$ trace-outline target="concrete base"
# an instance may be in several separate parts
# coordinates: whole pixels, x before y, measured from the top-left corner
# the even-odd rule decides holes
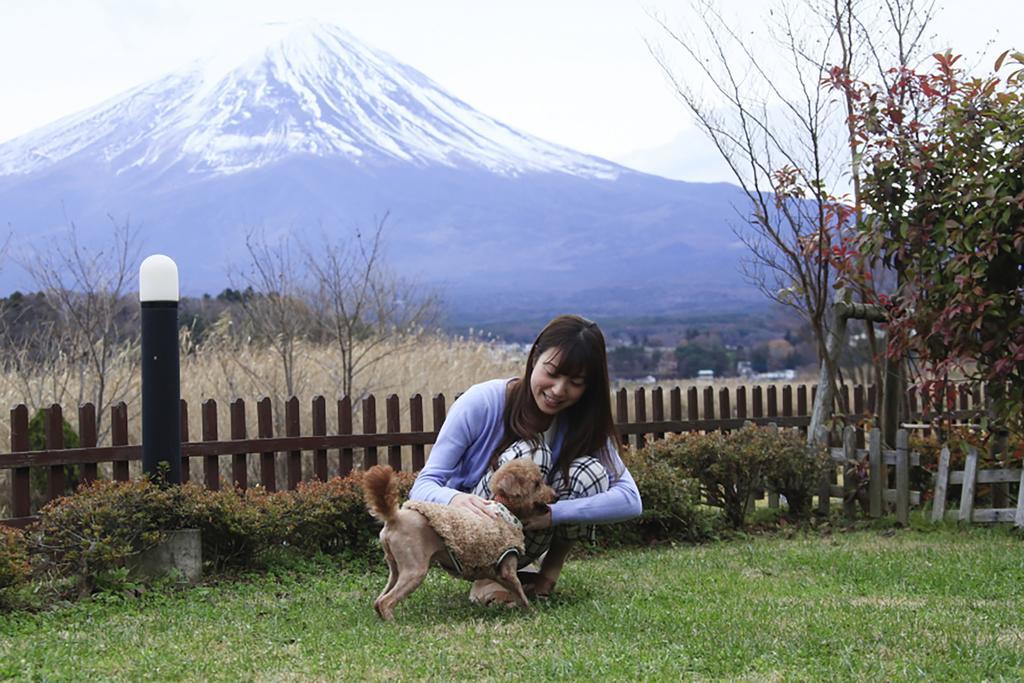
[[[132,570],[140,575],[150,577],[162,577],[172,573],[177,573],[190,583],[196,583],[202,576],[202,558],[201,531],[196,529],[165,531],[165,540],[156,546],[139,554],[131,564]]]

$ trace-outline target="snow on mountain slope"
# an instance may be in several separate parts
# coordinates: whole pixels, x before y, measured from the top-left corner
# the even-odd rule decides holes
[[[184,166],[191,173],[223,175],[259,168],[293,154],[343,157],[358,165],[371,166],[398,162],[417,165],[470,166],[509,176],[533,172],[561,172],[583,177],[614,180],[624,168],[518,132],[451,96],[423,74],[362,43],[342,29],[313,21],[265,27],[255,43],[229,55],[209,59],[135,88],[98,105],[0,145],[0,176],[32,173],[69,159],[98,163],[117,174],[150,167]]]

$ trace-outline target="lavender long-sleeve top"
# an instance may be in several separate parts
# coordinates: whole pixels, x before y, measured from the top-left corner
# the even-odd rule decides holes
[[[420,472],[410,493],[410,499],[446,504],[459,492],[470,492],[485,474],[490,459],[504,436],[503,413],[507,396],[508,379],[497,379],[474,385],[458,398],[452,406],[439,433],[424,469]],[[614,471],[609,472],[610,486],[607,491],[584,498],[558,501],[552,505],[552,524],[573,523],[609,523],[639,516],[642,511],[641,497],[635,483],[612,444],[608,444]],[[565,435],[565,426],[559,423],[551,446],[553,465],[557,465]]]

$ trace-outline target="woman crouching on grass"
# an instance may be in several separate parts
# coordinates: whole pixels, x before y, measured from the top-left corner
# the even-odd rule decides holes
[[[642,513],[641,495],[616,450],[621,444],[612,419],[605,341],[596,323],[575,315],[562,315],[549,322],[533,343],[522,378],[492,380],[472,386],[452,405],[423,470],[418,475],[409,498],[462,507],[482,516],[495,516],[484,500],[490,497],[488,483],[493,472],[508,459],[528,456],[538,463],[558,498],[545,515],[532,519],[526,528],[526,557],[520,558],[520,568],[542,557],[539,573],[519,573],[526,592],[541,597],[551,594],[574,542],[590,534],[593,524],[616,522],[637,516]],[[495,582],[476,581],[470,594],[471,600],[483,603],[511,601],[511,596]]]

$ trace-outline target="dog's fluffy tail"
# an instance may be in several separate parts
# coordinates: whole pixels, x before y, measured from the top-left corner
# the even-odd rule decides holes
[[[397,479],[392,467],[376,465],[366,471],[363,477],[364,496],[367,508],[371,515],[383,522],[388,523],[392,522],[398,513],[399,492]]]

